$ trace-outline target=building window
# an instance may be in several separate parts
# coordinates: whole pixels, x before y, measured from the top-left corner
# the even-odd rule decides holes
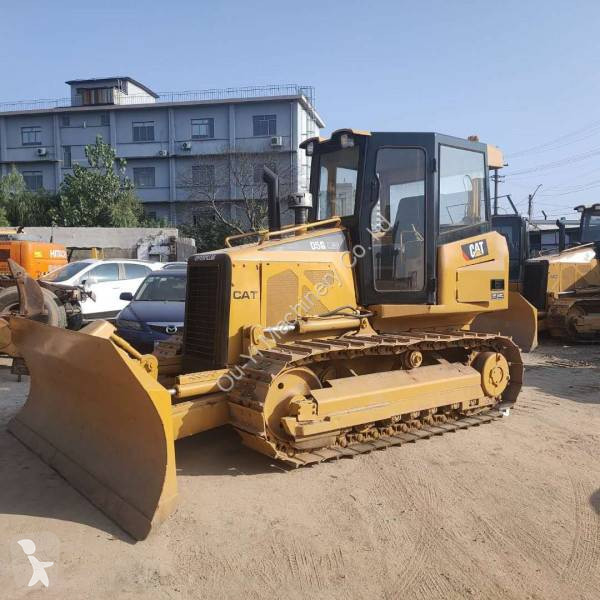
[[[276,115],[259,115],[257,116],[253,116],[253,136],[271,136],[276,135]]]
[[[214,185],[215,181],[215,165],[193,165],[192,168],[192,184],[195,186],[210,186]]]
[[[109,114],[107,113],[101,113],[100,118],[100,125],[103,126],[109,126],[110,122]]]
[[[141,142],[154,141],[154,121],[149,121],[145,122],[132,122],[133,132],[133,142]]]
[[[33,126],[31,127],[21,127],[22,145],[41,145],[41,127],[37,126]]]
[[[113,88],[92,88],[88,89],[84,88],[78,88],[77,91],[81,105],[113,104]]]
[[[43,175],[41,171],[23,171],[22,174],[25,184],[28,190],[33,191],[39,190],[43,188]]]
[[[267,166],[270,170],[277,174],[277,165],[274,163],[258,163],[253,166],[253,183],[258,184],[264,183],[263,178],[264,166]]]
[[[69,127],[70,125],[70,115],[66,114],[62,114],[64,115],[61,115],[61,126],[64,127]]]
[[[71,151],[71,146],[63,146],[63,168],[71,168],[72,166]]]
[[[150,188],[155,187],[155,167],[139,167],[137,168],[133,168],[133,173],[134,183],[137,188]]]
[[[192,139],[199,139],[214,138],[214,118],[203,118],[201,119],[191,119],[191,135]]]

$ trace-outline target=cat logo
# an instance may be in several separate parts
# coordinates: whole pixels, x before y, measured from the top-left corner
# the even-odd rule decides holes
[[[233,298],[236,299],[255,299],[257,294],[257,291],[245,291],[235,290],[233,293]]]
[[[484,239],[467,244],[463,244],[461,247],[463,255],[466,260],[472,260],[486,256],[489,254],[488,250],[487,241]]]

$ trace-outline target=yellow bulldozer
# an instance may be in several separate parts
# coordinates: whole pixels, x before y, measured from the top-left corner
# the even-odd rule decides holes
[[[488,161],[501,162],[498,150],[480,143],[433,133],[373,133],[348,129],[335,131],[329,139],[311,138],[301,146],[312,159],[310,193],[293,195],[289,201],[297,216],[294,226],[279,227],[277,177],[265,167],[269,196],[269,230],[228,239],[225,249],[196,255],[189,259],[185,324],[180,353],[141,355],[116,335],[113,326],[101,321],[74,332],[17,317],[9,319],[12,337],[32,373],[27,403],[9,425],[11,431],[131,535],[140,540],[173,509],[177,494],[174,440],[227,424],[233,426],[246,446],[293,467],[354,455],[492,421],[515,403],[522,384],[523,366],[518,345],[499,331],[521,318],[524,331],[535,331],[536,311],[509,311],[508,252],[505,237],[489,229]],[[489,332],[470,331],[470,324],[480,314],[499,315]]]
[[[600,341],[600,203],[589,206],[579,206],[575,208],[581,215],[580,223],[579,244],[565,249],[563,231],[558,253],[539,256],[525,261],[523,275],[523,295],[538,308],[540,319],[540,330],[548,332],[551,337],[565,338],[571,341]]]
[[[559,232],[559,249],[530,258],[528,242],[528,222],[517,213],[492,216],[492,228],[506,236],[510,257],[510,286],[521,294],[514,296],[521,302],[528,301],[538,309],[538,327],[540,332],[547,332],[551,337],[581,342],[600,341],[600,203],[589,206],[580,205],[574,209],[580,213],[579,242],[566,248],[564,222],[557,221]],[[485,318],[485,314],[476,321]]]

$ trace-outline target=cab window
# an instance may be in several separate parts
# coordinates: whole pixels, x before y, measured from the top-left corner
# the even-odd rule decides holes
[[[378,150],[376,164],[378,198],[371,212],[372,255],[374,279],[374,286],[377,291],[420,291],[424,289],[425,278],[425,153],[422,149],[406,148],[387,148]]]
[[[485,162],[483,153],[441,145],[440,150],[439,202],[439,232],[443,242],[475,235],[481,231],[479,225],[487,221],[487,211]]]
[[[357,184],[359,150],[358,145],[322,154],[320,158],[319,202],[319,218],[323,219],[335,216],[348,216],[354,213]]]
[[[600,240],[600,212],[594,212],[590,211],[585,213],[583,221],[582,236],[581,242],[586,243]]]

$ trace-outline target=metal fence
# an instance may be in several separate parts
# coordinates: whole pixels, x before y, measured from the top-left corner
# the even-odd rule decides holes
[[[304,96],[313,108],[315,103],[315,94],[313,86],[303,86],[296,84],[257,86],[231,88],[199,90],[160,93],[155,101],[161,103],[169,103],[251,98],[285,96]],[[16,112],[63,108],[83,105],[79,96],[78,96],[73,99],[69,98],[28,100],[0,103],[0,112]],[[149,104],[148,95],[133,95],[129,96],[120,94],[115,104],[122,105],[128,105]],[[94,106],[104,106],[100,104]]]

